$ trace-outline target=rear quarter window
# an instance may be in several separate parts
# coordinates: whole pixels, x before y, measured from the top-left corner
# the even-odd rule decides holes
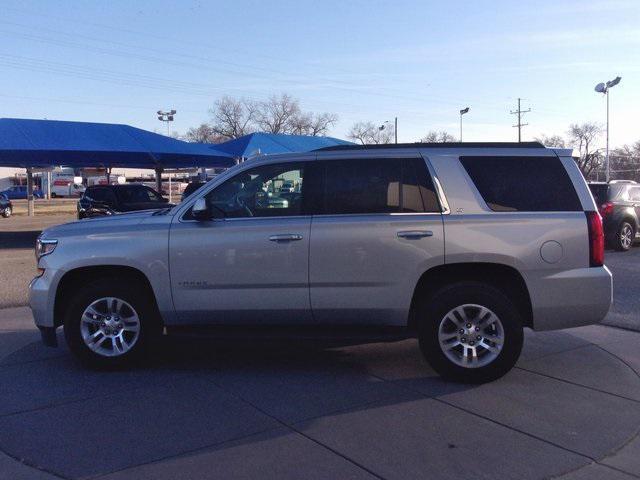
[[[525,212],[550,212],[581,211],[582,207],[573,185],[563,165],[557,157],[484,157],[465,156],[460,157],[460,161],[488,207],[493,211],[506,212],[512,211]]]

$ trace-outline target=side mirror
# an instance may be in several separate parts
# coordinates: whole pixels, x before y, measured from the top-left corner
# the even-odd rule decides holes
[[[205,198],[201,197],[201,198],[197,199],[192,208],[192,214],[194,218],[199,221],[211,220],[211,213],[207,205]]]

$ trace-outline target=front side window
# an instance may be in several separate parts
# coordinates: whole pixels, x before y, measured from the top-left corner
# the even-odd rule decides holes
[[[560,160],[556,157],[478,157],[466,156],[460,157],[460,161],[489,208],[494,211],[507,212],[511,211],[526,212],[562,212],[583,210],[572,182]]]
[[[302,164],[286,163],[260,166],[241,173],[223,183],[210,192],[205,197],[208,205],[214,216],[228,218],[290,216],[302,215],[302,209],[304,168]]]
[[[631,187],[629,190],[629,200],[633,202],[637,202],[640,201],[640,187]]]

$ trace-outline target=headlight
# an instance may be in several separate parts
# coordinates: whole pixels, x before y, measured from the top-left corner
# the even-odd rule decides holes
[[[39,237],[36,242],[35,252],[36,260],[39,260],[40,258],[53,252],[58,244],[58,240],[47,239],[43,239]]]

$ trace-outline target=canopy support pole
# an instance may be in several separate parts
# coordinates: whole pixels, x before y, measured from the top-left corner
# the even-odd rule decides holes
[[[108,167],[106,170],[106,175],[107,185],[111,185],[110,184],[111,168],[113,167]]]
[[[28,212],[28,216],[34,216],[34,207],[33,184],[33,173],[31,167],[27,167],[26,171],[27,175],[27,194]]]
[[[155,170],[156,176],[156,189],[158,193],[162,195],[162,175],[163,169],[159,167],[158,166]]]
[[[49,169],[47,172],[47,200],[51,200],[51,189],[52,173]]]

